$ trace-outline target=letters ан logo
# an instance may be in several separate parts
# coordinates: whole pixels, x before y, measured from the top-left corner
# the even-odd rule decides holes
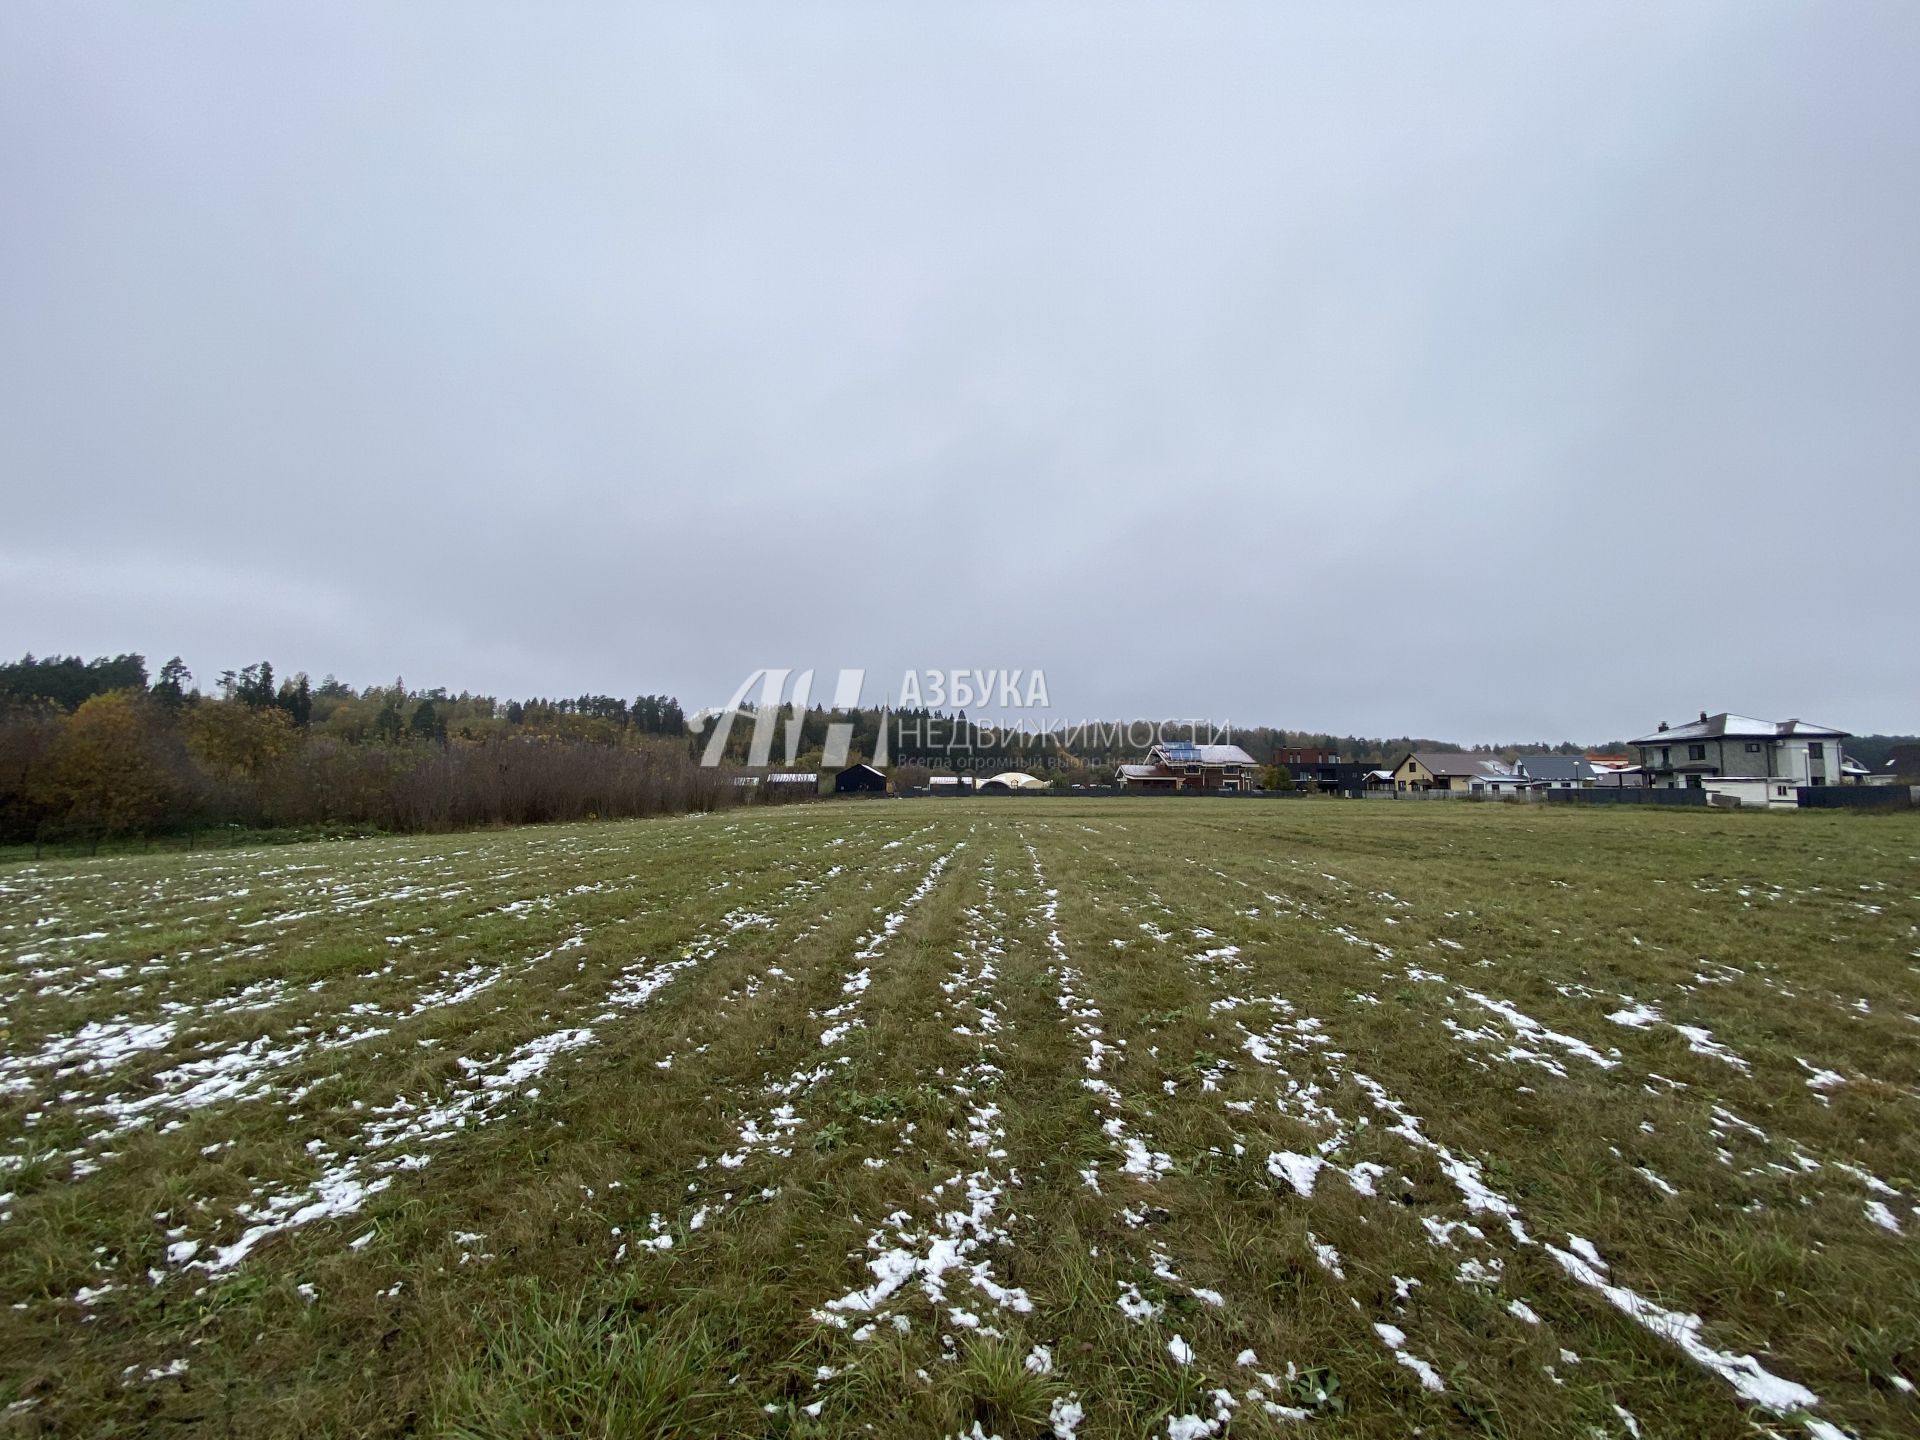
[[[784,701],[792,703],[793,713],[786,721],[783,763],[793,764],[800,748],[803,718],[811,699],[814,670],[803,670],[794,681],[790,695],[785,692],[790,668],[754,670],[730,698],[703,753],[701,765],[714,768],[722,762],[734,723],[756,683],[760,686],[760,697],[754,709],[754,726],[746,763],[754,768],[768,765]],[[828,724],[822,764],[831,770],[846,766],[853,736],[853,724],[837,719]],[[831,710],[837,713],[858,709],[865,669],[842,669],[837,672]],[[882,723],[873,763],[882,766],[888,764],[886,724]]]

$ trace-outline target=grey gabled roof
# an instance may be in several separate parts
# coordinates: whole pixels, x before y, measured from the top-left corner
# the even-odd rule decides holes
[[[1494,757],[1452,752],[1411,752],[1411,757],[1436,776],[1464,776],[1473,778],[1510,777],[1516,772],[1504,762]]]
[[[1723,711],[1685,724],[1658,731],[1630,742],[1635,745],[1656,745],[1713,738],[1768,739],[1795,737],[1844,739],[1849,733],[1795,719],[1775,722]]]
[[[1579,781],[1593,778],[1596,773],[1593,766],[1581,756],[1542,754],[1516,756],[1515,764],[1528,778],[1551,781]]]
[[[1243,748],[1230,744],[1196,744],[1189,742],[1164,742],[1151,748],[1150,755],[1158,755],[1168,764],[1236,765],[1251,766],[1257,763]]]

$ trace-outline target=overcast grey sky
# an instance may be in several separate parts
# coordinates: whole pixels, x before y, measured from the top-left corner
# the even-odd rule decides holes
[[[0,651],[182,653],[204,680],[244,662],[508,694],[671,691],[692,705],[721,701],[754,665],[1044,668],[1057,713],[1194,715],[1329,730],[1460,738],[1621,737],[1704,708],[1812,718],[1860,731],[1920,728],[1915,559],[1920,507],[1920,4],[954,5],[111,5],[13,1],[0,21]]]

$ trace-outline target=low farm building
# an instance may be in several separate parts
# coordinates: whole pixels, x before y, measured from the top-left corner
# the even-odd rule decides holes
[[[1006,771],[987,778],[979,782],[978,790],[989,793],[1040,792],[1051,789],[1046,781],[1024,772]]]
[[[858,763],[847,767],[836,774],[834,789],[837,794],[884,794],[890,792],[891,784],[884,772],[869,764]]]

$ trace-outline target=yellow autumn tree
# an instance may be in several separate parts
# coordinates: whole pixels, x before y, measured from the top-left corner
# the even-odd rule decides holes
[[[127,833],[149,826],[164,815],[168,789],[166,773],[155,758],[149,736],[143,695],[124,690],[91,697],[62,721],[58,737],[36,768],[31,786],[36,798],[67,824],[111,833]]]
[[[255,707],[230,700],[199,704],[187,712],[183,729],[185,741],[194,758],[210,771],[228,778],[258,777],[290,753],[300,744],[301,734],[285,711],[274,707]]]

